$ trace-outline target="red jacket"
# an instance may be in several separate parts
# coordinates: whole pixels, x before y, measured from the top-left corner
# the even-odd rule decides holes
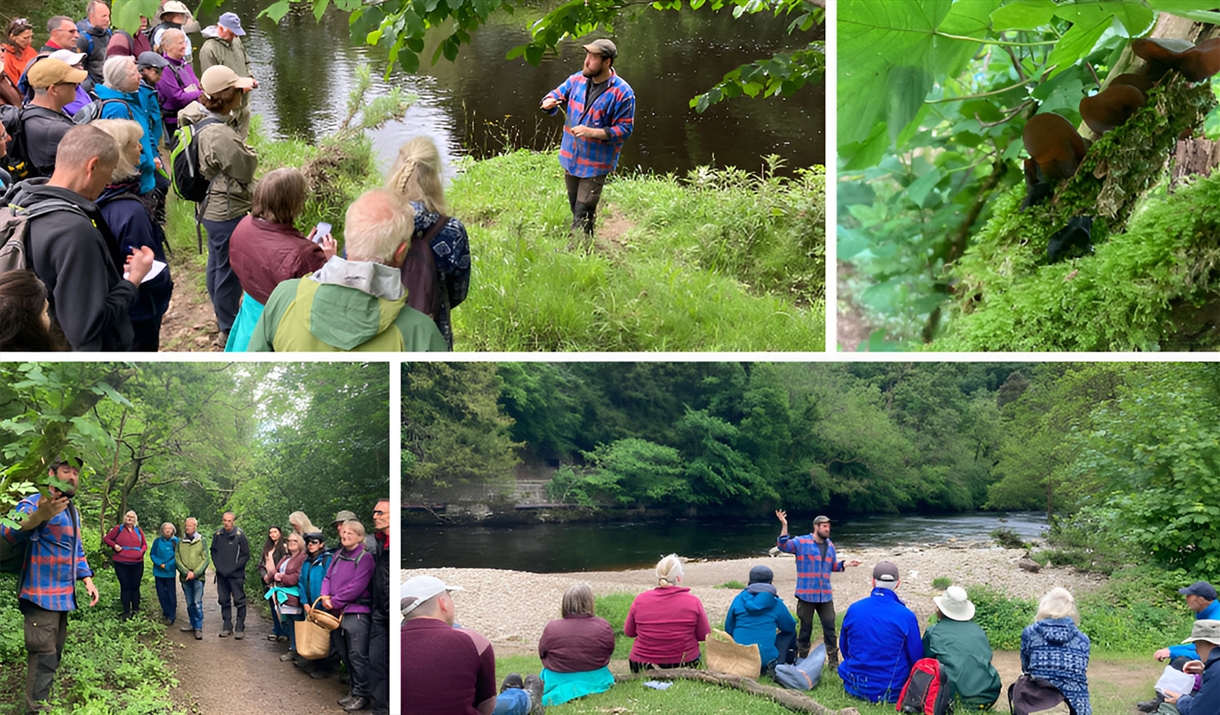
[[[114,553],[113,559],[116,563],[131,564],[142,562],[148,547],[144,536],[140,527],[129,528],[124,524],[114,526],[103,539],[104,543],[112,549],[117,545],[123,549]]]
[[[671,586],[647,591],[636,597],[631,606],[624,627],[625,635],[636,638],[628,657],[635,662],[657,664],[676,664],[698,659],[700,655],[699,644],[710,632],[710,626],[702,603],[688,588]]]
[[[306,239],[293,227],[273,223],[246,215],[236,227],[229,240],[230,263],[241,284],[243,291],[264,306],[278,283],[317,271],[327,262],[321,247]]]

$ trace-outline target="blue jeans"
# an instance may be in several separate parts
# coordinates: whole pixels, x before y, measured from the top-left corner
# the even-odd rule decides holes
[[[164,618],[172,621],[176,620],[177,602],[177,592],[175,584],[175,579],[172,575],[171,577],[155,577],[155,585],[158,598]]]
[[[182,587],[184,600],[190,624],[197,630],[201,630],[203,626],[203,610],[202,603],[204,587],[204,581],[197,579],[179,581]]]
[[[283,636],[287,635],[285,627],[281,620],[281,617],[273,605],[271,609],[271,615],[273,623],[273,635],[278,636]]]
[[[531,701],[529,693],[519,688],[510,688],[498,694],[495,707],[492,715],[528,715],[531,707]]]
[[[233,231],[242,218],[226,221],[217,221],[203,220],[202,223],[207,232],[208,253],[206,267],[206,286],[212,301],[219,328],[223,332],[229,332],[239,311],[242,290],[239,279],[232,269],[229,258],[229,240]]]

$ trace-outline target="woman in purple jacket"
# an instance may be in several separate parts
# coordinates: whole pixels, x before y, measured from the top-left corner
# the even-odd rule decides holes
[[[569,587],[564,594],[561,606],[561,618],[547,623],[539,643],[539,655],[544,667],[540,675],[544,683],[543,704],[547,706],[558,705],[589,694],[604,692],[614,684],[614,677],[607,667],[616,645],[613,628],[607,621],[594,615],[595,601],[592,589],[588,583],[582,582]]]
[[[178,127],[177,115],[179,111],[201,96],[202,92],[199,81],[190,63],[185,58],[187,46],[185,34],[180,30],[171,28],[163,32],[161,50],[168,64],[156,86],[157,93],[161,106],[167,147],[172,151],[176,143],[175,133]]]
[[[144,570],[144,556],[148,549],[148,545],[144,535],[138,526],[137,512],[129,511],[125,513],[124,522],[112,528],[103,539],[104,544],[114,550],[113,561],[114,569],[120,585],[120,597],[122,608],[122,620],[127,620],[133,615],[138,614],[140,603],[140,586]]]
[[[348,711],[357,711],[369,708],[371,691],[369,680],[370,668],[368,650],[371,621],[371,581],[375,570],[374,555],[364,548],[365,529],[359,521],[348,520],[339,527],[341,546],[335,553],[322,585],[321,605],[334,614],[343,616],[336,643],[340,656],[349,669],[351,692],[338,703]]]

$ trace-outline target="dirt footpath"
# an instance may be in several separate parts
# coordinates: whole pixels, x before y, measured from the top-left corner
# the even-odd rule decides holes
[[[242,640],[220,638],[221,620],[215,584],[210,575],[204,590],[203,640],[195,641],[193,633],[179,632],[179,627],[189,622],[180,586],[178,590],[178,614],[176,624],[166,627],[167,637],[175,643],[171,661],[179,683],[174,692],[175,699],[197,715],[228,715],[234,713],[257,713],[270,715],[339,715],[345,712],[336,702],[348,693],[348,687],[340,684],[336,676],[326,680],[314,680],[291,662],[279,662],[279,656],[287,651],[287,644],[266,640],[272,631],[272,622],[254,607],[253,600],[262,598],[261,594],[248,594],[246,637]],[[158,616],[160,612],[154,595],[153,602]]]

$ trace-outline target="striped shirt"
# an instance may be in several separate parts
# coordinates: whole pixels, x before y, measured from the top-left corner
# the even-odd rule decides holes
[[[837,560],[835,548],[830,539],[826,540],[826,551],[825,556],[811,534],[797,537],[786,535],[780,536],[777,540],[777,547],[782,551],[796,555],[797,581],[795,592],[796,598],[810,603],[820,603],[833,600],[830,573],[844,571],[844,562]]]
[[[29,540],[18,598],[25,599],[46,610],[62,612],[76,609],[75,581],[94,575],[87,563],[78,533],[79,513],[73,514],[75,506],[71,506],[30,532],[24,532],[17,528],[0,525],[0,535],[14,545],[24,540]],[[30,515],[36,510],[42,494],[35,494],[19,502],[16,511],[22,515]]]
[[[616,168],[623,142],[632,134],[635,108],[635,98],[632,88],[614,72],[608,80],[608,87],[589,107],[585,106],[586,86],[590,80],[581,73],[576,73],[547,95],[556,99],[566,106],[567,113],[559,158],[561,166],[570,175],[581,178],[601,176],[609,173]],[[575,138],[570,130],[578,124],[605,130],[611,136],[609,140]],[[552,115],[558,108],[548,110]]]

